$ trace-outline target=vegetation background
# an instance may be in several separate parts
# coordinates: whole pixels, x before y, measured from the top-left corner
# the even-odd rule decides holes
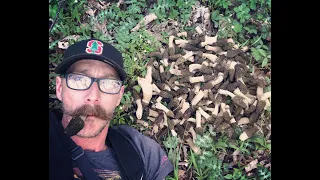
[[[75,42],[92,37],[104,40],[112,44],[121,51],[125,62],[125,69],[128,75],[128,79],[125,83],[126,87],[130,84],[137,84],[137,77],[146,75],[147,54],[157,51],[168,44],[168,37],[173,33],[187,31],[195,32],[195,27],[199,26],[206,30],[208,36],[218,35],[218,39],[231,38],[241,47],[249,47],[247,53],[250,58],[250,70],[258,69],[266,74],[270,85],[264,91],[271,91],[271,0],[138,0],[103,1],[99,0],[49,0],[49,96],[51,100],[48,108],[57,108],[59,102],[55,101],[55,85],[54,78],[58,75],[54,73],[54,69],[61,60],[64,51],[67,47]],[[258,134],[244,141],[230,139],[225,135],[208,129],[202,136],[197,136],[195,143],[203,152],[200,156],[188,149],[187,160],[181,163],[183,155],[181,142],[177,136],[173,136],[169,133],[159,142],[167,152],[170,160],[174,161],[175,170],[165,179],[271,179],[271,134]],[[129,124],[142,132],[146,132],[152,128],[143,128],[137,124],[134,118],[125,115],[135,108],[131,91],[127,91],[124,95],[120,106],[116,110],[115,120],[112,125],[121,124]],[[144,17],[153,12],[158,18],[134,32],[131,31]],[[266,118],[271,118],[271,107],[266,112]]]

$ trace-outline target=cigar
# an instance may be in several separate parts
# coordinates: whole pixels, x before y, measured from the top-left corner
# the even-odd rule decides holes
[[[86,116],[75,116],[77,117],[73,117],[70,121],[66,128],[64,129],[64,133],[71,137],[72,136],[76,135],[84,126],[84,118],[85,120]]]

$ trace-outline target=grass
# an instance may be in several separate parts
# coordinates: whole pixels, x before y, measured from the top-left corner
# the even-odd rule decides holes
[[[91,37],[102,39],[112,44],[121,51],[124,59],[124,66],[129,78],[125,83],[127,91],[121,100],[121,104],[116,110],[116,115],[112,125],[127,124],[137,127],[130,115],[134,105],[130,90],[136,82],[138,76],[144,76],[146,72],[146,64],[149,59],[145,56],[150,52],[159,51],[162,45],[167,44],[169,35],[166,31],[161,32],[164,41],[158,40],[148,32],[150,26],[145,26],[135,32],[130,31],[144,16],[152,12],[159,16],[152,25],[170,21],[177,21],[179,30],[194,30],[195,24],[191,23],[192,6],[197,7],[202,6],[208,8],[210,12],[210,21],[212,25],[212,31],[218,34],[218,38],[231,38],[242,47],[249,46],[248,53],[251,59],[250,68],[256,67],[267,73],[271,71],[271,0],[265,0],[197,0],[186,1],[178,0],[159,0],[155,1],[137,0],[126,1],[118,7],[118,1],[100,1],[70,0],[61,1],[51,0],[49,4],[49,24],[53,25],[49,35],[49,94],[55,94],[54,85],[54,78],[56,74],[52,71],[61,60],[64,49],[59,46],[59,42],[66,42],[70,45],[77,41]],[[251,157],[258,158],[260,162],[271,159],[271,141],[263,137],[255,136],[243,142],[230,140],[225,135],[217,133],[208,127],[203,136],[199,136],[196,141],[204,152],[202,155],[195,155],[190,148],[188,156],[188,168],[183,168],[177,164],[181,159],[181,142],[175,137],[168,135],[161,143],[167,152],[170,160],[174,163],[175,170],[165,179],[180,179],[179,170],[185,171],[185,176],[200,179],[270,179],[272,170],[260,164],[250,173],[246,173],[245,168],[249,162],[242,160]],[[232,154],[237,151],[241,152],[238,156],[239,162],[232,167],[228,167],[232,160]],[[265,90],[270,91],[272,86],[268,86]],[[263,152],[267,155],[262,155],[256,152]],[[267,80],[271,82],[270,75]],[[267,111],[271,113],[271,108]]]

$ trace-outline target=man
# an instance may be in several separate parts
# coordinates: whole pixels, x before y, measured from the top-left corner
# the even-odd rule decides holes
[[[126,78],[126,74],[123,68],[123,60],[120,52],[115,48],[109,44],[96,39],[91,39],[78,42],[70,46],[65,52],[62,62],[56,67],[55,72],[61,76],[56,77],[56,93],[57,97],[62,103],[62,115],[58,124],[66,128],[69,124],[72,118],[81,116],[84,125],[81,130],[71,137],[72,141],[84,150],[84,155],[100,179],[123,179],[122,174],[129,171],[123,171],[123,161],[131,162],[131,155],[123,153],[120,157],[118,151],[127,152],[134,152],[133,149],[137,151],[142,160],[144,173],[137,179],[154,180],[163,180],[173,169],[173,165],[168,159],[165,152],[161,148],[155,141],[148,137],[143,135],[135,129],[129,126],[124,125],[120,126],[121,131],[129,135],[135,148],[113,148],[108,146],[108,136],[111,136],[109,130],[109,124],[113,117],[113,113],[115,109],[120,103],[124,90],[123,82]],[[54,121],[50,125],[50,168],[50,179],[68,179],[71,173],[75,179],[89,179],[84,177],[83,172],[73,160],[72,164],[72,173],[69,169],[71,165],[67,162],[71,162],[68,149],[58,137],[58,130],[54,129]],[[126,143],[118,140],[114,143]],[[133,162],[131,168],[136,168]]]

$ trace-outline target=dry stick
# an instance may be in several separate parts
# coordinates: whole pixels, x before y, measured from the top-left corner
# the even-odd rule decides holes
[[[146,15],[132,30],[131,28],[131,32],[135,32],[135,31],[139,30],[142,25],[146,25],[153,21],[157,19],[157,16],[153,13]]]

